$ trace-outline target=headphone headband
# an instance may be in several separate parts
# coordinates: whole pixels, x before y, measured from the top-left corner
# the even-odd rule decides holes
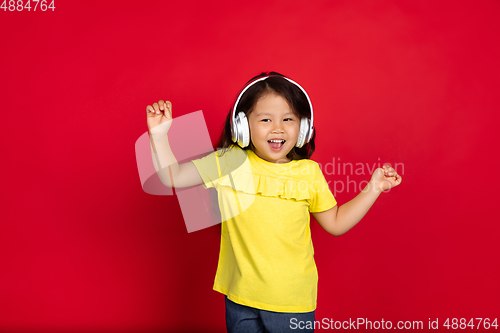
[[[306,97],[309,104],[310,109],[311,113],[311,118],[309,123],[310,125],[308,133],[309,133],[308,137],[306,138],[305,142],[309,142],[312,136],[313,132],[313,109],[312,104],[308,95],[306,92],[299,84],[292,80],[286,77],[278,75],[267,75],[269,76],[261,77],[259,78],[250,83],[243,89],[239,95],[233,108],[231,122],[232,120],[232,126],[234,126],[235,116],[237,107],[240,100],[243,94],[252,86],[258,82],[265,80],[270,77],[280,77],[285,79],[294,84],[303,92]]]

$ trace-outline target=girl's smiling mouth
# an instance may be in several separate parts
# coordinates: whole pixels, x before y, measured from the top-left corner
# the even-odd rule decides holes
[[[280,151],[282,148],[286,140],[280,139],[275,139],[271,140],[268,140],[268,145],[269,143],[270,147],[273,151]]]

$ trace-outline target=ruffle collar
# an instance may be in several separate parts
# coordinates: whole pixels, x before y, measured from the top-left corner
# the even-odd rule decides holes
[[[248,194],[257,194],[269,197],[277,197],[285,199],[304,200],[311,200],[313,193],[317,191],[315,182],[311,182],[304,179],[300,179],[289,177],[285,174],[281,175],[263,175],[256,172],[259,168],[259,165],[252,165],[247,161],[245,164],[220,178],[218,182],[218,186],[226,186]]]

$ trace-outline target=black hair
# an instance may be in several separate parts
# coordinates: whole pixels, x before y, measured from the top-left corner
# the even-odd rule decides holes
[[[252,85],[242,96],[239,102],[235,113],[244,112],[247,118],[253,110],[256,103],[260,98],[270,93],[274,93],[279,95],[286,99],[292,110],[299,118],[311,118],[311,111],[307,98],[300,88],[286,79],[284,75],[276,72],[264,72],[249,80],[245,85],[245,87],[251,82],[262,77],[269,76],[268,78]],[[286,155],[291,160],[309,159],[315,151],[315,140],[316,132],[314,129],[310,142],[305,144],[300,148],[295,147]],[[228,148],[238,145],[232,141],[231,127],[232,117],[232,107],[227,117],[218,143],[217,148],[223,148],[222,153]],[[243,150],[251,149],[251,143]]]

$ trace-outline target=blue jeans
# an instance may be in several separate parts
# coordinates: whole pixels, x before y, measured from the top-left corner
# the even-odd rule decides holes
[[[315,311],[304,313],[293,313],[273,312],[254,308],[234,303],[225,296],[226,316],[226,327],[228,333],[285,333],[289,332],[312,333],[314,332]],[[307,325],[313,327],[310,329],[299,329],[299,327],[306,327],[308,322],[313,324]]]

